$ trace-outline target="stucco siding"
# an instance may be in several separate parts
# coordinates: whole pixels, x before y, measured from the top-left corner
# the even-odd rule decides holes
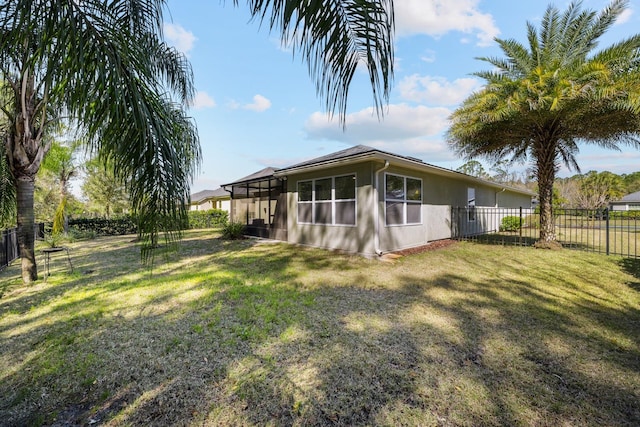
[[[372,176],[371,163],[361,163],[342,167],[328,168],[318,172],[298,174],[289,176],[287,181],[288,195],[288,241],[292,243],[339,250],[367,255],[375,254],[373,238],[374,234],[374,228],[372,208]],[[298,212],[297,205],[298,195],[297,183],[301,181],[346,175],[356,174],[356,226],[338,225],[306,224],[298,222]]]
[[[494,187],[460,176],[450,177],[415,169],[393,166],[376,174],[385,164],[378,161],[366,161],[343,166],[329,167],[317,171],[292,174],[287,177],[288,242],[339,250],[373,256],[377,251],[388,252],[424,245],[431,241],[444,239],[452,237],[452,207],[467,207],[470,188],[474,189],[476,207],[530,207],[530,196]],[[309,224],[301,223],[298,219],[298,182],[330,177],[342,176],[349,174],[356,174],[356,226]],[[422,180],[422,200],[420,206],[420,224],[388,225],[386,217],[385,183],[387,175],[393,175]],[[376,229],[379,236],[376,240]]]

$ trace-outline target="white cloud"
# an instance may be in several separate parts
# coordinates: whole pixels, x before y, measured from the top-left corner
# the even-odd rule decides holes
[[[423,106],[412,107],[404,104],[390,105],[383,119],[379,121],[374,109],[368,108],[346,116],[346,127],[344,131],[339,123],[329,120],[326,114],[317,112],[311,115],[305,124],[305,129],[309,139],[325,139],[343,142],[351,145],[364,144],[387,151],[404,154],[424,157],[428,161],[437,161],[453,159],[453,155],[442,138],[442,134],[449,126],[448,118],[452,111],[446,108],[431,108]]]
[[[259,94],[258,94],[253,97],[253,102],[245,105],[242,108],[253,111],[259,112],[263,112],[271,107],[271,101],[265,97]]]
[[[430,49],[425,51],[424,55],[421,56],[420,59],[425,62],[430,63],[431,63],[435,62],[436,58],[436,52]]]
[[[618,18],[615,23],[615,25],[618,25],[623,24],[629,21],[630,20],[633,13],[632,9],[627,8],[623,11]]]
[[[205,92],[199,91],[201,92],[197,92],[192,104],[193,108],[198,109],[211,108],[216,106],[215,100],[211,97]]]
[[[188,31],[179,25],[170,23],[164,23],[163,29],[166,40],[178,50],[188,56],[197,39],[194,34]]]
[[[436,37],[441,36],[451,31],[459,31],[466,34],[475,34],[478,45],[486,46],[491,44],[493,40],[500,32],[496,26],[492,15],[479,11],[479,0],[403,0],[394,3],[396,20],[396,29],[398,36],[407,36],[417,34],[425,34]]]
[[[434,105],[456,105],[460,103],[474,91],[480,88],[482,84],[480,80],[473,78],[461,78],[451,82],[442,77],[422,76],[415,74],[404,78],[398,85],[401,97],[406,100]]]

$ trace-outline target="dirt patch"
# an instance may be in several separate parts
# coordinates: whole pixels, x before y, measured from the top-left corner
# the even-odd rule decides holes
[[[392,252],[392,254],[404,256],[415,254],[423,253],[423,252],[436,250],[451,246],[457,242],[455,240],[447,239],[440,240],[431,242],[426,245],[420,246],[399,251]]]

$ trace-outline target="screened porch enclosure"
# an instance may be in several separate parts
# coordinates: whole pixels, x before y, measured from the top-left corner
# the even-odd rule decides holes
[[[278,178],[271,177],[263,179],[233,184],[231,196],[231,217],[233,221],[246,224],[247,234],[259,237],[263,237],[286,241],[287,232],[286,209],[286,195],[285,182]]]

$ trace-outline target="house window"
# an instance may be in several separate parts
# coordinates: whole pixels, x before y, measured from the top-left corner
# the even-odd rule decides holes
[[[476,220],[476,205],[475,192],[475,188],[470,187],[468,188],[467,189],[467,206],[468,222],[472,222]]]
[[[356,177],[354,173],[349,175],[339,176],[297,182],[298,196],[298,223],[333,225],[356,225]]]
[[[385,174],[385,217],[387,225],[396,225],[421,224],[422,198],[422,180],[420,179],[390,174]]]

